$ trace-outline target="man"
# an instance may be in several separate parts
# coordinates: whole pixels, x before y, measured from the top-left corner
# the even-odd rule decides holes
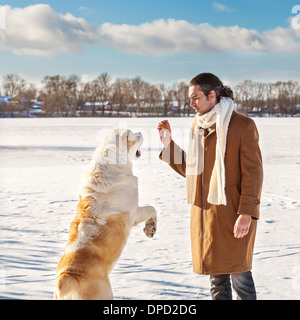
[[[193,267],[194,273],[210,275],[211,287],[211,294],[213,299],[232,299],[232,294],[230,278],[238,299],[245,299],[252,300],[256,299],[256,292],[251,272],[253,252],[259,209],[263,175],[261,154],[258,141],[259,137],[257,129],[253,120],[234,111],[233,104],[233,94],[230,88],[223,85],[219,78],[210,73],[201,73],[191,80],[189,87],[190,104],[195,110],[197,114],[192,125],[189,148],[187,155],[171,138],[171,128],[167,120],[160,122],[158,126],[161,141],[164,147],[160,155],[161,159],[169,163],[172,168],[187,179],[187,194],[188,202],[192,204],[191,215],[191,240]]]

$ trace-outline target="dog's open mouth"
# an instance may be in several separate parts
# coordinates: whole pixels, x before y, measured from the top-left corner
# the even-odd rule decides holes
[[[141,152],[142,151],[138,150],[136,152],[136,156],[138,159],[141,155]]]

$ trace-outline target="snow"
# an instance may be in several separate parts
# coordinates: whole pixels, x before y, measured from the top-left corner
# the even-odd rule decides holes
[[[141,158],[134,163],[134,173],[139,179],[140,205],[153,205],[158,211],[158,229],[154,239],[149,239],[143,234],[143,224],[133,228],[123,253],[110,275],[115,299],[173,299],[177,300],[194,299],[211,299],[209,277],[197,275],[192,272],[189,229],[190,207],[186,203],[185,180],[157,158],[161,147],[157,136],[156,127],[161,118],[134,118],[126,119],[106,118],[44,118],[40,119],[0,119],[0,298],[17,299],[52,299],[55,285],[55,269],[64,249],[68,236],[68,230],[75,213],[81,179],[85,168],[89,162],[98,143],[103,129],[126,127],[143,133],[144,139]],[[259,299],[300,299],[300,141],[300,118],[254,118],[260,133],[260,142],[264,164],[264,183],[261,206],[261,217],[259,221],[253,263],[253,274]],[[174,140],[186,150],[188,131],[193,118],[170,118]]]

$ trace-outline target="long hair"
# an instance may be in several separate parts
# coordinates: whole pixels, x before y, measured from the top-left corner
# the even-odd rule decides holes
[[[189,86],[193,86],[198,85],[200,86],[200,90],[208,97],[209,94],[213,89],[216,93],[216,97],[218,104],[220,101],[221,97],[228,97],[234,100],[234,97],[232,89],[228,86],[224,86],[222,82],[218,77],[211,73],[201,73],[196,76],[190,81]]]

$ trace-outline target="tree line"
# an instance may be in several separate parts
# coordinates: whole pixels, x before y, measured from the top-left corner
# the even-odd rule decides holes
[[[138,77],[130,79],[126,78],[118,78],[113,80],[108,73],[102,73],[97,78],[85,82],[77,75],[72,75],[67,77],[59,75],[49,76],[44,76],[39,89],[33,84],[26,81],[20,74],[9,74],[3,77],[0,93],[1,98],[0,103],[0,113],[12,116],[26,116],[38,109],[46,116],[110,116],[114,115],[121,116],[188,116],[194,113],[193,109],[189,107],[188,84],[184,82],[177,82],[170,86],[163,84],[151,84]],[[300,97],[300,86],[298,82],[294,81],[267,83],[254,82],[249,79],[239,83],[233,88],[237,110],[246,114],[259,114],[294,115],[299,111]],[[9,100],[2,99],[9,96]],[[35,108],[32,107],[35,102]]]
[[[234,89],[234,93],[236,97],[235,100],[239,108],[243,113],[248,114],[255,113],[253,114],[285,115],[283,116],[290,115],[300,114],[300,84],[296,81],[279,81],[272,83],[266,83],[254,82],[250,80],[245,80],[237,85]]]

